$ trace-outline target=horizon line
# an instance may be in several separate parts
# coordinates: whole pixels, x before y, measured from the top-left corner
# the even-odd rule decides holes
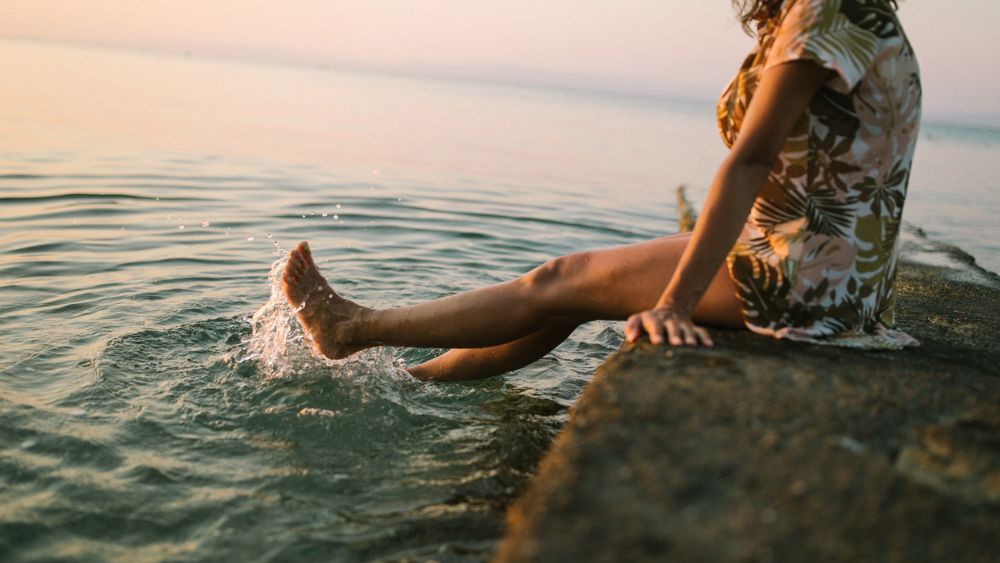
[[[450,67],[453,72],[448,72],[448,68],[429,64],[414,64],[409,67],[378,65],[316,58],[310,61],[287,56],[272,57],[251,53],[231,53],[149,45],[131,45],[90,40],[45,38],[39,37],[0,35],[0,40],[61,47],[79,48],[188,59],[193,59],[301,69],[326,72],[332,71],[411,80],[427,80],[486,85],[524,90],[554,92],[587,96],[622,97],[646,101],[668,100],[676,103],[697,104],[709,104],[714,108],[716,101],[713,97],[646,89],[591,86],[578,83],[567,83],[566,79],[573,75],[514,65],[480,64],[454,65]],[[965,113],[954,111],[937,111],[924,118],[924,124],[934,126],[955,127],[979,131],[1000,133],[1000,113]],[[506,68],[519,70],[534,75],[529,80],[464,74],[458,69],[470,69],[478,67],[482,70]],[[577,75],[582,79],[598,80],[599,76]]]

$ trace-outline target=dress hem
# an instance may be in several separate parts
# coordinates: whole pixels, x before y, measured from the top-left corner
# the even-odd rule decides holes
[[[881,350],[901,350],[907,348],[920,346],[920,342],[908,334],[900,330],[892,329],[879,324],[873,332],[846,332],[828,335],[815,334],[805,329],[788,327],[776,329],[758,326],[744,320],[745,326],[754,333],[792,341],[856,349]]]

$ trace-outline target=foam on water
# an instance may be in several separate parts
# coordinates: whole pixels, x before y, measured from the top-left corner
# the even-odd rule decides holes
[[[251,316],[252,334],[249,340],[244,342],[246,353],[239,361],[255,361],[260,363],[270,377],[280,377],[289,375],[292,371],[289,349],[297,350],[303,346],[304,334],[295,320],[295,314],[287,303],[281,288],[281,278],[288,260],[288,253],[276,247],[275,253],[279,256],[273,263],[268,276],[270,288],[270,299]]]
[[[984,285],[992,285],[1000,282],[1000,276],[996,273],[985,268],[977,262],[975,258],[962,249],[955,246],[931,239],[922,228],[904,222],[904,226],[900,238],[900,259],[908,261],[943,268],[945,275],[953,279]]]
[[[19,78],[17,93],[0,104],[0,129],[12,142],[0,151],[0,420],[0,561],[98,560],[147,561],[259,560],[263,561],[486,560],[501,531],[504,507],[523,485],[597,365],[622,342],[619,324],[590,322],[544,359],[500,378],[444,385],[424,384],[407,375],[400,361],[425,362],[436,350],[374,348],[337,363],[316,355],[280,290],[286,255],[277,242],[307,238],[338,290],[370,306],[400,306],[511,279],[552,256],[643,241],[675,230],[674,209],[664,187],[687,182],[698,202],[723,155],[710,101],[699,114],[665,101],[653,103],[419,81],[388,81],[368,76],[5,43],[0,67]],[[1000,137],[968,143],[928,135],[922,142],[906,216],[930,235],[913,239],[902,255],[966,263],[957,252],[939,252],[926,238],[957,244],[997,271],[995,169]]]
[[[270,293],[268,301],[259,307],[250,319],[252,330],[250,337],[242,342],[242,347],[238,354],[237,363],[252,362],[259,367],[261,375],[266,379],[290,377],[321,373],[353,381],[361,386],[361,399],[366,400],[371,389],[402,386],[412,391],[416,387],[429,394],[436,394],[439,387],[420,383],[407,373],[401,360],[394,358],[391,349],[383,347],[370,348],[341,360],[334,360],[324,357],[315,350],[311,337],[298,322],[295,310],[288,304],[281,286],[281,279],[288,260],[288,253],[276,243],[274,253],[277,257],[268,274]],[[307,414],[318,414],[321,410],[307,408],[300,412]]]

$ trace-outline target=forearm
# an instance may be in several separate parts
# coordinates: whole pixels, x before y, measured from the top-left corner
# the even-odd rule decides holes
[[[626,335],[631,342],[646,332],[654,344],[669,341],[672,345],[703,343],[711,346],[711,339],[703,329],[694,325],[691,316],[742,230],[754,202],[764,185],[775,161],[815,95],[830,78],[834,72],[810,61],[792,61],[765,70],[756,89],[739,129],[739,135],[714,179],[700,218],[673,275],[660,297],[655,308],[632,315],[626,323]]]
[[[742,160],[731,154],[717,172],[690,241],[679,262],[678,267],[658,301],[658,305],[672,305],[688,312],[692,312],[737,239],[753,204],[767,177],[771,166],[764,161]]]

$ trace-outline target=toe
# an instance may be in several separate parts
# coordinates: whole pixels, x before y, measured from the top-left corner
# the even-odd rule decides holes
[[[286,270],[291,272],[298,277],[304,277],[308,271],[308,266],[300,254],[296,254],[290,257],[286,267]]]
[[[313,262],[310,249],[307,241],[300,241],[296,246],[295,251],[301,255],[302,259],[308,262]]]

